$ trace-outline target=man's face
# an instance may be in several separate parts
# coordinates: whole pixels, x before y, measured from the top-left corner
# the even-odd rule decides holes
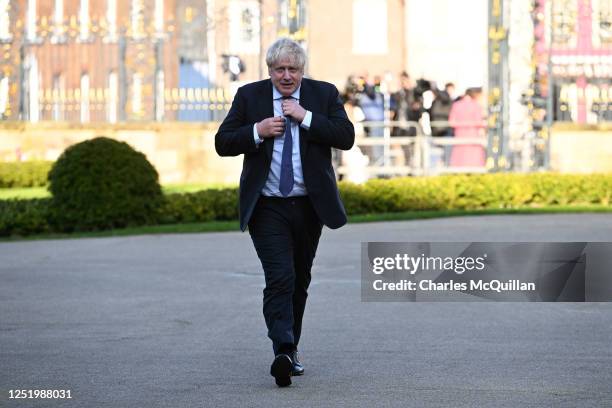
[[[414,83],[410,77],[401,76],[400,79],[401,87],[405,89],[409,89],[414,87]]]
[[[303,69],[299,68],[295,62],[288,59],[281,59],[277,64],[269,68],[269,74],[272,82],[278,91],[284,96],[291,96],[300,85],[303,75]]]

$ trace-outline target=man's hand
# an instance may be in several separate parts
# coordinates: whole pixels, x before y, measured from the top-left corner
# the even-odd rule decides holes
[[[303,121],[306,114],[306,110],[301,106],[299,104],[296,100],[292,99],[282,100],[282,111],[285,116],[290,116],[299,123]]]
[[[267,118],[257,123],[257,133],[260,138],[276,137],[284,134],[285,130],[285,120],[282,116],[273,117]]]

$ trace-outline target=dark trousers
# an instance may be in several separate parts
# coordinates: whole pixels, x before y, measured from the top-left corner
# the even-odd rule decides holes
[[[249,232],[262,265],[265,277],[265,288],[263,292],[263,312],[268,331],[268,336],[272,341],[275,355],[290,352],[296,349],[301,335],[302,320],[308,294],[307,290],[311,280],[311,270],[322,228],[322,223],[318,218],[307,196],[281,198],[260,196],[249,223]]]

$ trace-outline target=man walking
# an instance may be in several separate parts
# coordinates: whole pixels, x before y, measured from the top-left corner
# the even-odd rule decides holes
[[[240,227],[244,231],[247,227],[264,271],[263,312],[275,356],[270,371],[279,387],[291,385],[291,377],[305,373],[297,352],[312,266],[323,224],[333,229],[341,227],[348,220],[338,192],[331,162],[331,148],[349,150],[354,142],[354,128],[347,116],[337,89],[330,83],[303,78],[306,55],[300,44],[282,37],[268,48],[266,59],[270,78],[246,85],[238,89],[230,110],[215,136],[216,151],[221,156],[236,156],[244,153],[243,168],[240,180]]]

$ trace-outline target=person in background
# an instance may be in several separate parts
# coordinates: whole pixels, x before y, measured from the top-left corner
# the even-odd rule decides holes
[[[450,126],[453,128],[454,136],[457,140],[468,138],[485,138],[484,129],[485,128],[482,101],[482,89],[478,87],[468,88],[464,96],[452,105],[449,115]],[[450,159],[450,166],[455,167],[481,167],[485,165],[486,154],[485,149],[481,144],[462,144],[460,145],[454,145],[452,151]]]
[[[432,87],[434,91],[434,100],[430,109],[429,112],[431,123],[431,135],[434,137],[453,137],[453,128],[447,123],[440,123],[443,122],[448,122],[451,108],[453,103],[455,85],[450,82],[445,84],[444,89],[440,91],[436,86]],[[443,145],[441,150],[443,155],[442,159],[445,166],[449,166],[452,149],[452,145],[448,144]]]
[[[347,78],[343,92],[341,96],[345,105],[349,104],[354,106],[357,102],[357,95],[361,92],[359,83],[356,77],[352,74],[347,77]]]
[[[391,120],[396,121],[406,121],[417,122],[421,119],[423,105],[422,94],[417,96],[415,90],[415,83],[405,71],[400,74],[400,89],[391,95]],[[404,126],[394,126],[391,131],[391,136],[395,137],[416,136],[417,130],[414,124]],[[403,155],[397,162],[398,165],[410,165],[413,151],[413,144],[408,145],[402,145]]]
[[[448,122],[451,108],[453,103],[454,85],[453,83],[447,83],[444,88],[444,90],[439,90],[434,87],[434,93],[435,97],[429,112],[430,116],[431,122]],[[453,128],[448,125],[440,125],[432,124],[432,136],[436,137],[440,136],[445,137],[453,136]]]
[[[357,105],[362,111],[364,115],[364,121],[369,122],[384,122],[384,99],[382,94],[376,91],[375,83],[366,83],[364,87],[364,92],[359,94],[357,98]],[[384,151],[383,144],[371,146],[368,150],[371,164],[377,165],[382,164]],[[367,137],[376,138],[382,138],[384,135],[384,126],[363,126]]]
[[[376,92],[383,92],[381,91],[382,77],[379,75],[375,75],[373,79],[373,84]]]
[[[415,83],[405,71],[400,74],[400,89],[391,96],[391,100],[392,120],[397,121],[409,121],[418,122],[421,118],[423,106],[422,93],[418,96],[415,87]],[[414,126],[403,128],[394,128],[392,132],[392,136],[416,136],[416,130]]]

